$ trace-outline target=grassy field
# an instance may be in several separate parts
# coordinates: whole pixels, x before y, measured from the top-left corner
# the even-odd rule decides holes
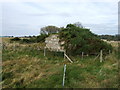
[[[3,41],[6,45],[4,49],[2,51],[2,80],[1,84],[3,85],[3,88],[63,88],[62,84],[63,72],[63,68],[65,63],[66,65],[66,73],[65,84],[64,88],[117,88],[119,84],[118,81],[118,55],[117,51],[114,50],[113,52],[106,56],[104,56],[104,60],[101,64],[99,58],[95,60],[94,60],[96,56],[84,56],[83,60],[80,56],[72,57],[72,60],[74,60],[74,63],[70,63],[67,59],[64,59],[63,53],[57,52],[51,52],[47,50],[46,52],[46,56],[44,56],[44,52],[43,49],[45,45],[44,43],[24,44],[15,43],[11,43],[9,42],[9,38],[4,38]]]

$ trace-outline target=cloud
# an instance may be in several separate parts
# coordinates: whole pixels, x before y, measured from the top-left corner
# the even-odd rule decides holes
[[[34,35],[38,35],[39,34],[39,30],[36,29],[38,28],[33,27],[28,26],[30,25],[23,25],[15,24],[17,25],[5,27],[3,28],[4,32],[3,30],[3,35],[7,35],[16,36],[25,36]],[[8,30],[9,30],[9,31],[8,32]],[[5,31],[6,31],[6,32],[5,33]]]
[[[117,33],[116,30],[118,18],[117,17],[118,12],[117,11],[117,3],[112,1],[110,2],[106,1],[106,2],[92,2],[85,1],[87,2],[82,1],[82,2],[76,0],[68,1],[69,0],[62,1],[64,0],[54,1],[55,0],[48,2],[50,1],[44,0],[46,1],[36,2],[19,2],[3,3],[3,8],[2,10],[3,16],[1,16],[3,20],[2,25],[3,23],[3,35],[24,35],[29,34],[27,35],[39,34],[40,28],[49,25],[54,25],[59,27],[67,25],[69,23],[74,23],[79,21],[85,25],[89,25],[85,27],[90,27],[93,32],[99,34],[103,34],[104,32],[109,34],[115,34]],[[108,24],[109,23],[111,24]],[[106,29],[106,32],[105,31]],[[23,31],[25,32],[22,32]]]
[[[97,34],[110,34],[111,35],[118,34],[118,26],[112,23],[108,23],[106,24],[85,24],[86,29],[87,28],[90,28],[92,32],[96,33]]]
[[[46,2],[44,3],[49,2],[73,2],[71,3],[76,2],[118,2],[120,0],[0,0],[0,2]]]
[[[68,13],[63,12],[61,13],[42,13],[34,14],[30,14],[28,15],[35,16],[47,16],[45,17],[50,16],[56,16],[60,17],[58,16],[63,17],[68,17],[72,16]]]

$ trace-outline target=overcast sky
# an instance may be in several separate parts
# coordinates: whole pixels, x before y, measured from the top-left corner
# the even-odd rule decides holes
[[[117,0],[107,1],[106,2],[100,1],[100,2],[93,0],[83,0],[85,1],[80,0],[76,0],[72,1],[68,0],[47,0],[39,2],[37,1],[23,2],[17,2],[17,0],[12,1],[14,2],[2,2],[1,1],[2,5],[0,4],[0,13],[0,19],[1,21],[2,18],[2,22],[0,21],[0,24],[2,23],[2,35],[22,36],[27,35],[39,35],[40,29],[42,27],[49,25],[54,25],[60,27],[64,27],[68,24],[70,23],[81,22],[85,27],[90,28],[90,29],[93,33],[100,34],[111,34],[113,35],[118,33],[118,2]]]

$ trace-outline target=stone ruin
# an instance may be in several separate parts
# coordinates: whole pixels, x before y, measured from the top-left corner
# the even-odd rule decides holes
[[[45,39],[46,46],[45,47],[52,51],[57,51],[64,52],[64,48],[60,45],[63,44],[65,43],[63,42],[60,43],[59,40],[60,40],[57,34],[53,34],[55,35],[51,35]]]

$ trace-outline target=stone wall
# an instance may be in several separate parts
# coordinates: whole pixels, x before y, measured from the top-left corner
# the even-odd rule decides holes
[[[52,51],[64,51],[63,48],[62,46],[61,48],[61,45],[59,41],[58,35],[50,35],[50,36],[46,38],[45,42],[46,44],[46,48],[47,48]]]

